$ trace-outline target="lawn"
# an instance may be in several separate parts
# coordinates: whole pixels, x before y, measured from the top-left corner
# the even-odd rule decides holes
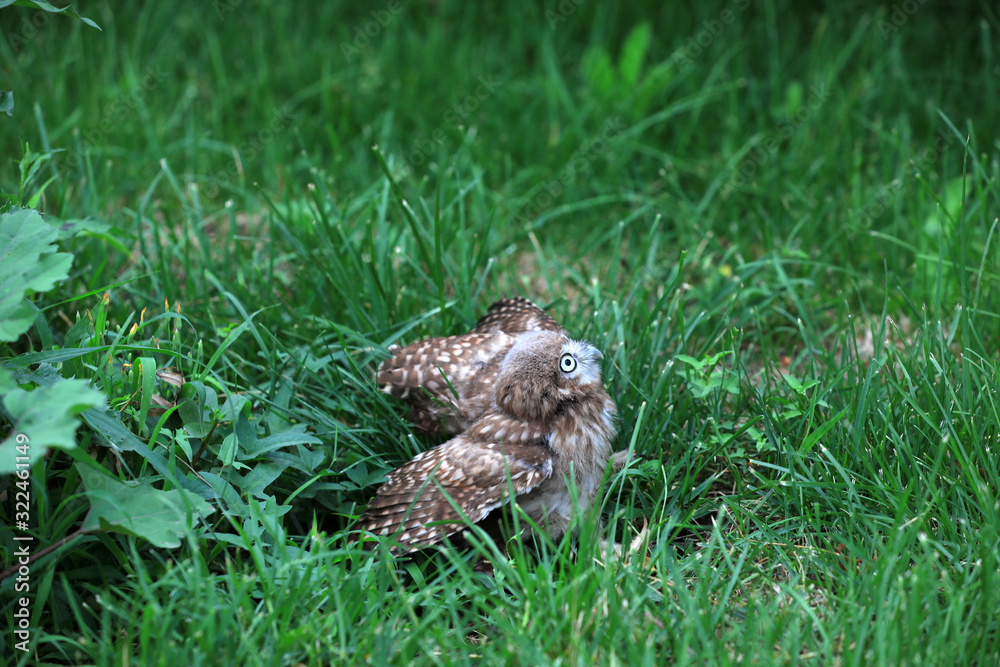
[[[785,0],[607,3],[596,0],[488,3],[390,0],[369,5],[214,2],[135,3],[81,0],[62,14],[0,2],[0,179],[0,649],[10,664],[560,664],[994,665],[1000,663],[1000,104],[1000,15],[989,2],[797,3]],[[358,518],[388,472],[438,442],[410,426],[405,405],[378,390],[373,372],[392,344],[469,331],[491,302],[509,295],[526,295],[604,353],[603,378],[619,409],[616,449],[636,454],[621,471],[607,470],[597,516],[581,517],[573,538],[494,541],[474,529],[465,548],[434,547],[409,556],[358,547]],[[474,570],[481,554],[494,557],[494,575]],[[622,554],[601,549],[602,539],[623,543]]]

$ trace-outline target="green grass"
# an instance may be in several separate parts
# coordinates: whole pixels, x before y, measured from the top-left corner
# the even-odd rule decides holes
[[[1,366],[36,400],[81,424],[74,436],[42,430],[46,415],[20,418],[12,384],[0,375],[0,437],[25,432],[53,449],[30,464],[30,529],[14,530],[17,476],[0,477],[0,563],[15,564],[16,536],[30,535],[31,652],[16,651],[13,630],[2,631],[0,647],[19,664],[622,664],[991,665],[1000,661],[1000,329],[998,15],[989,5],[835,3],[809,8],[783,0],[671,3],[401,3],[366,7],[241,3],[79,3],[75,8],[102,28],[20,7],[0,8],[0,88],[15,91],[13,116],[0,115],[0,185],[9,213],[33,205],[53,224],[68,221],[56,244],[73,259],[57,286],[32,288],[28,331],[0,349]],[[643,457],[606,479],[600,534],[591,520],[565,543],[512,544],[491,578],[472,570],[478,556],[498,549],[479,533],[472,549],[434,549],[408,559],[356,547],[357,518],[387,471],[437,443],[410,431],[404,406],[376,390],[372,371],[390,344],[467,331],[492,300],[516,293],[543,303],[568,330],[605,351],[605,377],[620,414],[617,449],[632,448]],[[0,582],[2,618],[20,609],[14,575]],[[109,407],[87,408],[86,395],[67,378],[92,382]],[[636,544],[624,558],[600,553],[598,537]],[[25,145],[43,160],[28,178]],[[176,367],[184,385],[149,371]]]

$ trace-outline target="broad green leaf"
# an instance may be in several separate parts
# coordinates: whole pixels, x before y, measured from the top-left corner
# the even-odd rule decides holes
[[[216,498],[217,494],[202,477],[189,477],[172,471],[165,456],[156,448],[151,447],[122,425],[119,412],[108,409],[89,409],[82,414],[82,419],[97,435],[100,441],[116,451],[131,451],[141,456],[161,475],[172,483],[203,498]]]
[[[12,117],[14,105],[14,95],[12,91],[0,91],[0,112],[3,112]]]
[[[219,454],[219,458],[224,466],[231,466],[235,460],[238,440],[235,433],[230,433],[223,439]]]
[[[2,396],[13,390],[17,389],[17,385],[10,371],[0,366],[0,396]]]
[[[131,486],[101,471],[95,466],[76,463],[76,468],[86,488],[86,495],[91,499],[91,508],[83,523],[83,530],[102,530],[127,534],[142,538],[159,547],[176,548],[198,518],[203,518],[214,512],[214,508],[195,494],[181,489],[166,491],[157,489],[148,483]]]
[[[296,425],[296,427],[283,433],[279,433],[246,443],[241,440],[241,452],[239,458],[243,460],[261,456],[266,453],[279,449],[296,445],[315,445],[322,444],[321,440],[309,434],[302,432],[303,425]]]
[[[258,462],[244,477],[233,476],[230,480],[243,491],[260,499],[266,499],[267,495],[264,492],[267,486],[276,480],[285,470],[286,466],[279,463],[269,462]]]
[[[310,449],[303,446],[296,446],[294,452],[276,451],[271,452],[267,457],[271,460],[284,462],[290,467],[301,471],[306,474],[311,475],[315,473],[317,469],[329,455],[329,451],[325,448]]]
[[[12,342],[29,329],[36,316],[36,308],[24,299],[27,293],[47,291],[66,278],[73,259],[71,254],[58,252],[53,242],[57,239],[57,231],[45,222],[36,210],[23,209],[14,212],[0,215],[0,341]]]
[[[249,508],[235,488],[230,482],[213,473],[207,472],[202,472],[198,475],[210,488],[217,498],[221,500],[223,511],[234,516],[243,517],[249,516]]]
[[[188,462],[191,462],[193,458],[193,449],[190,443],[189,437],[187,433],[180,429],[178,429],[173,436],[173,440],[183,452]]]
[[[12,5],[27,7],[37,9],[51,13],[61,13],[80,20],[86,24],[99,30],[102,30],[95,22],[80,15],[73,6],[57,7],[53,5],[45,0],[0,0],[0,9]]]
[[[234,427],[234,434],[237,440],[238,446],[238,453],[242,452],[255,450],[257,446],[257,439],[254,427],[250,422],[247,416],[241,413],[235,420]],[[240,456],[241,459],[246,457]]]
[[[221,420],[228,421],[237,422],[241,417],[246,418],[250,414],[252,407],[250,399],[243,395],[239,394],[235,394],[227,398],[227,402],[218,408],[222,414]]]
[[[47,386],[41,386],[32,391],[27,391],[18,387],[8,392],[3,398],[3,404],[13,421],[10,436],[0,444],[0,475],[16,471],[17,456],[27,456],[27,462],[31,463],[40,458],[48,448],[71,449],[77,446],[75,435],[79,422],[76,416],[88,409],[104,405],[105,397],[83,380],[64,379]]]
[[[708,364],[708,361],[696,359],[690,356],[682,354],[677,354],[675,357],[676,360],[688,365],[692,367],[696,370],[700,370]]]
[[[275,542],[284,543],[284,531],[282,527],[281,517],[292,509],[290,505],[279,505],[273,496],[269,496],[265,500],[258,502],[250,502],[248,506],[251,519],[256,521],[271,535]],[[248,528],[249,521],[244,523],[244,529]]]
[[[112,234],[107,233],[112,229],[110,225],[92,218],[75,218],[63,219],[47,217],[47,221],[55,228],[60,240],[66,240],[82,233],[100,237],[109,242],[113,242],[116,247],[127,252],[127,247],[123,244]]]

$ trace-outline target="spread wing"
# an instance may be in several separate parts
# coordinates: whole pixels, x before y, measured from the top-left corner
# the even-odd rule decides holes
[[[504,333],[473,333],[464,335],[423,340],[393,351],[393,356],[381,365],[377,379],[383,391],[399,398],[407,399],[413,407],[410,417],[415,426],[432,433],[438,433],[442,428],[451,433],[459,433],[488,409],[492,402],[493,384],[501,362],[516,339]]]
[[[393,355],[379,367],[377,380],[383,391],[398,398],[406,399],[412,407],[409,419],[414,426],[433,435],[439,435],[442,431],[452,434],[461,433],[492,406],[494,385],[501,361],[519,336],[525,333],[544,330],[561,331],[558,323],[532,302],[522,296],[494,302],[478,323],[474,331],[468,334],[420,341],[401,348],[389,348]]]
[[[561,331],[562,327],[542,309],[526,298],[522,297],[515,297],[501,300],[492,304],[485,315],[478,321],[474,331],[480,333],[500,332],[511,334],[539,331]]]
[[[527,444],[520,444],[479,441],[460,435],[434,449],[424,452],[392,473],[369,505],[361,520],[364,529],[379,535],[398,534],[398,541],[410,549],[433,544],[463,528],[466,524],[462,514],[472,523],[477,523],[506,501],[511,489],[516,496],[526,493],[552,475],[552,453],[543,439]]]

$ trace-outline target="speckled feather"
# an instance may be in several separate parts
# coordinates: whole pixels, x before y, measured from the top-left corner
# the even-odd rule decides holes
[[[463,519],[451,504],[459,506],[471,523],[479,522],[504,502],[512,484],[518,505],[554,539],[568,531],[573,516],[591,506],[612,451],[615,407],[600,381],[599,352],[588,344],[571,340],[563,332],[543,331],[520,334],[503,357],[489,385],[490,406],[461,435],[425,453],[393,472],[374,498],[362,518],[362,525],[370,532],[383,535],[393,534],[406,549],[429,545],[463,528]],[[576,492],[575,503],[566,481],[571,475]],[[568,356],[574,363],[562,366]]]
[[[493,385],[503,358],[522,334],[538,331],[561,331],[559,325],[540,308],[526,298],[515,297],[493,303],[471,333],[449,337],[428,339],[405,346],[391,348],[393,356],[380,367],[377,380],[384,392],[408,401],[412,408],[409,418],[414,426],[433,435],[461,433],[490,407],[492,401]]]
[[[485,315],[478,322],[473,332],[480,333],[493,333],[500,332],[511,334],[541,331],[562,331],[560,325],[542,309],[529,300],[523,297],[515,297],[501,300],[492,304]]]
[[[411,549],[433,544],[463,528],[465,521],[444,493],[460,508],[469,522],[477,523],[504,502],[511,489],[518,495],[529,492],[551,475],[553,470],[551,450],[541,441],[524,444],[506,444],[478,441],[463,435],[421,454],[392,473],[369,505],[361,520],[367,530],[378,535],[398,534],[397,540]]]

